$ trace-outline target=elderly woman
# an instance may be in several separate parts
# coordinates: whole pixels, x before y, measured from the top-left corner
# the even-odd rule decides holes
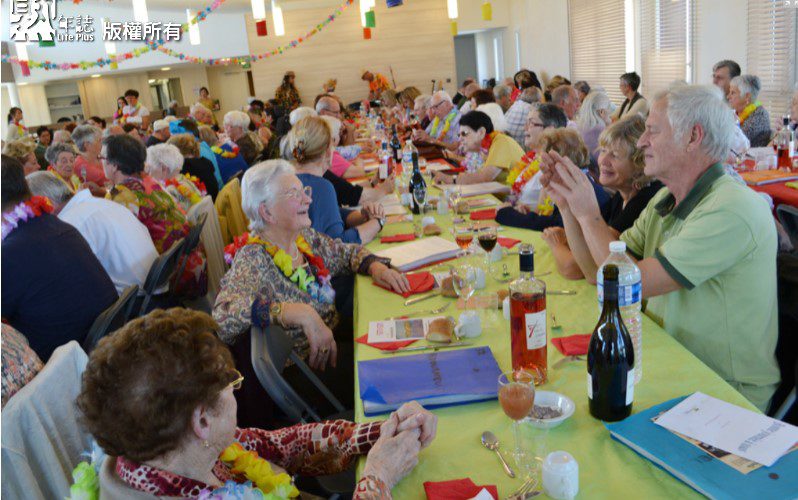
[[[485,156],[484,165],[476,171],[463,173],[458,176],[452,176],[436,171],[435,178],[436,182],[447,184],[472,184],[493,181],[504,182],[507,176],[507,171],[524,156],[524,152],[515,140],[505,134],[495,131],[490,117],[481,111],[472,111],[462,116],[459,123],[460,137],[460,147],[464,152],[479,153]]]
[[[768,112],[757,99],[761,88],[761,82],[758,76],[752,75],[740,75],[732,79],[727,98],[729,103],[737,115],[741,129],[749,140],[751,147],[766,147],[770,141],[771,137],[770,117]]]
[[[207,194],[206,186],[197,178],[184,175],[180,172],[183,167],[184,159],[179,148],[172,144],[158,144],[147,148],[146,170],[148,174],[158,181],[162,188],[173,197],[185,214],[190,208],[201,201],[202,197]]]
[[[250,122],[250,116],[245,112],[233,110],[225,114],[223,122],[224,130],[228,138],[235,143],[236,147],[235,149],[240,152],[241,157],[245,160],[247,166],[251,166],[259,153],[257,146],[252,140],[248,133],[248,129]]]
[[[73,146],[65,143],[57,143],[49,146],[45,153],[45,157],[49,164],[48,170],[54,173],[70,185],[73,190],[78,190],[81,185],[81,180],[75,173],[74,167],[75,157],[75,151]]]
[[[576,119],[577,129],[581,135],[587,147],[592,162],[597,161],[597,152],[599,136],[602,132],[612,121],[611,116],[612,112],[611,107],[611,101],[605,92],[598,90],[594,90],[584,98]]]
[[[377,285],[400,292],[409,290],[408,281],[404,276],[389,268],[385,259],[378,258],[360,245],[343,243],[313,229],[310,213],[316,190],[304,185],[290,164],[282,160],[272,160],[257,165],[244,174],[242,189],[242,207],[250,222],[250,234],[242,240],[243,247],[228,250],[235,255],[231,268],[222,280],[212,315],[220,325],[218,332],[221,340],[233,345],[263,315],[285,328],[294,341],[294,350],[315,369],[333,368],[319,375],[340,399],[352,401],[352,382],[351,348],[339,351],[333,332],[339,325],[340,318],[336,304],[336,290],[332,288],[331,280],[351,276],[354,272],[371,275]],[[351,343],[351,331],[341,331],[339,337]],[[287,367],[287,377],[296,376],[296,367]],[[325,123],[317,118],[306,118],[318,121],[320,127],[329,133]],[[235,344],[246,346],[250,343],[246,340]],[[247,413],[260,410],[247,407]]]
[[[230,353],[214,334],[217,324],[205,313],[177,308],[157,311],[133,321],[100,342],[88,361],[77,402],[83,422],[107,455],[100,467],[99,490],[94,498],[146,499],[157,498],[225,498],[235,490],[249,499],[272,493],[282,498],[296,491],[288,474],[319,475],[343,471],[359,456],[367,454],[366,464],[354,498],[366,500],[390,498],[390,489],[417,464],[419,451],[435,438],[437,418],[414,402],[402,406],[385,421],[360,424],[339,420],[297,425],[272,431],[237,427],[235,390],[241,387],[242,375],[236,370]],[[257,457],[242,468],[243,455],[250,450]]]
[[[506,204],[497,211],[496,221],[503,225],[541,231],[549,227],[562,226],[562,218],[557,208],[553,204],[545,191],[538,191],[531,199],[525,198],[522,203],[517,203],[515,207]],[[536,158],[541,153],[553,150],[566,157],[570,158],[576,165],[580,165],[593,186],[595,194],[599,202],[599,206],[604,206],[609,197],[588,173],[589,157],[585,144],[578,132],[570,128],[551,128],[544,131],[538,135],[534,148]],[[534,181],[528,187],[533,187]]]
[[[368,205],[362,212],[338,207],[339,203],[334,186],[323,175],[330,168],[335,154],[334,143],[335,135],[323,117],[309,117],[299,121],[292,131],[290,147],[293,153],[297,175],[303,185],[311,187],[314,191],[313,200],[308,211],[313,229],[334,238],[339,238],[345,242],[367,244],[383,229],[384,221],[380,205]]]
[[[190,133],[173,134],[168,141],[168,144],[176,146],[182,155],[184,159],[182,167],[182,173],[195,184],[200,185],[204,185],[207,193],[215,200],[219,190],[216,178],[213,164],[207,159],[200,156],[200,146],[195,136]]]
[[[598,162],[600,170],[599,182],[603,187],[616,191],[600,211],[602,218],[617,236],[633,225],[636,220],[651,199],[663,186],[661,182],[652,179],[644,174],[645,160],[643,151],[637,147],[637,142],[645,130],[645,120],[637,114],[617,122],[604,129],[599,138],[599,157]],[[543,238],[551,249],[558,271],[568,279],[580,279],[584,277],[570,250],[564,229],[560,227],[550,227],[543,230]],[[586,277],[589,282],[595,284],[595,274]]]
[[[35,153],[36,146],[34,142],[28,139],[24,138],[7,142],[3,149],[3,153],[17,160],[23,167],[25,176],[41,169],[37,159]]]
[[[362,165],[356,165],[344,158],[338,150],[340,138],[340,132],[342,127],[342,123],[339,119],[329,116],[321,116],[320,118],[324,120],[330,128],[331,132],[331,139],[335,148],[333,151],[330,169],[336,175],[343,178],[354,178],[366,176],[366,172]],[[356,159],[354,163],[358,163]]]
[[[580,101],[584,103],[584,101],[591,92],[591,88],[588,82],[583,80],[575,82],[573,86],[579,95]]]
[[[142,143],[127,135],[115,135],[103,140],[101,156],[106,177],[114,184],[110,192],[111,199],[129,209],[148,230],[158,253],[162,254],[187,235],[191,228],[185,216],[172,197],[168,195],[153,178],[151,187],[144,186],[143,176],[147,152]],[[178,293],[188,296],[200,296],[205,294],[207,287],[206,258],[200,246],[193,250],[186,261],[184,274],[178,280]]]
[[[78,154],[74,164],[74,169],[83,182],[92,182],[99,186],[105,185],[108,181],[104,174],[101,160],[99,158],[102,147],[102,131],[98,128],[91,125],[83,125],[76,128],[72,134]]]
[[[413,112],[419,122],[419,129],[426,129],[431,120],[430,113],[430,105],[431,95],[419,95],[414,101],[414,105]]]

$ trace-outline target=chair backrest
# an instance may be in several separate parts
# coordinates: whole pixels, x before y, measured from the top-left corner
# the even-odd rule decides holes
[[[241,184],[239,178],[234,178],[225,184],[217,196],[215,204],[220,219],[224,218],[226,222],[226,230],[223,234],[224,243],[227,244],[231,243],[235,237],[240,235],[247,231],[249,222],[243,211],[242,204]]]
[[[93,439],[79,424],[75,401],[81,389],[81,377],[89,359],[77,343],[73,341],[56,349],[40,373],[24,387],[10,398],[2,413],[2,497],[10,499],[58,499],[68,497],[72,481],[71,472],[84,458],[80,455],[93,449]]]
[[[138,285],[131,285],[122,292],[117,301],[99,315],[95,320],[90,329],[88,334],[83,342],[82,348],[86,353],[90,353],[101,339],[111,332],[120,328],[125,324],[129,317],[139,289]]]
[[[215,298],[220,288],[220,282],[227,269],[224,259],[224,246],[219,218],[210,196],[205,196],[200,202],[192,206],[187,215],[189,220],[194,224],[203,213],[206,218],[200,237],[202,243],[204,247],[207,260],[208,284],[209,299],[211,303],[215,302]]]
[[[176,270],[179,257],[182,255],[182,251],[185,239],[181,239],[173,244],[170,249],[161,254],[153,263],[151,267],[142,289],[145,294],[150,295],[160,288],[167,284]]]
[[[283,369],[289,359],[294,362],[316,389],[321,392],[338,412],[344,412],[344,407],[293,350],[294,341],[290,337],[283,329],[275,325],[271,325],[265,331],[259,327],[253,326],[250,331],[252,364],[259,381],[276,405],[294,422],[320,421],[321,418],[311,405],[306,402],[282,376]]]
[[[798,249],[798,208],[784,204],[780,204],[776,209],[776,213],[778,218],[791,240],[792,244],[795,249]]]
[[[184,237],[183,246],[179,261],[176,277],[176,282],[179,282],[185,269],[189,256],[197,247],[199,245],[201,233],[207,217],[205,214],[201,214],[195,224],[192,224],[187,235]]]

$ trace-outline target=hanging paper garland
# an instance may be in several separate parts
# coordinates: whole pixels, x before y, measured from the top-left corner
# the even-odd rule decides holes
[[[370,40],[372,37],[371,28],[365,27],[363,29],[363,38],[366,40]]]
[[[365,27],[370,28],[375,28],[376,26],[375,18],[375,14],[374,10],[370,10],[364,13],[365,20]]]
[[[161,46],[156,49],[175,58],[197,64],[203,64],[215,66],[222,65],[228,65],[249,63],[283,54],[287,50],[295,48],[320,32],[342,14],[344,10],[353,4],[354,0],[345,0],[338,8],[323,21],[302,37],[295,39],[284,45],[265,53],[259,54],[253,54],[239,57],[217,58],[207,59],[193,56],[183,53]]]
[[[43,62],[31,60],[21,60],[16,57],[4,54],[0,60],[3,62],[19,64],[23,76],[30,76],[30,68],[40,68],[46,71],[53,70],[64,70],[80,69],[84,70],[95,67],[102,67],[107,65],[112,69],[118,69],[118,62],[123,62],[157,49],[168,42],[160,39],[155,41],[146,41],[146,46],[121,54],[97,59],[93,61],[80,61],[76,63],[53,63],[48,60]],[[201,11],[198,12],[196,16],[189,21],[180,25],[180,34],[188,31],[190,25],[196,24],[206,19],[207,15],[213,12],[223,4],[226,0],[214,0],[212,4]]]
[[[451,20],[450,23],[451,36],[457,36],[458,32],[457,20]]]
[[[268,36],[266,20],[260,20],[255,23],[257,36],[261,37]]]

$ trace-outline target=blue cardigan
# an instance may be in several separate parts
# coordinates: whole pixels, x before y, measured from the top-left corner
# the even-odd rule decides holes
[[[296,174],[304,186],[312,186],[312,200],[309,210],[309,216],[314,230],[326,234],[332,238],[341,240],[347,243],[361,243],[360,235],[355,228],[345,229],[345,220],[351,211],[339,207],[335,191],[332,184],[322,177],[304,173]]]

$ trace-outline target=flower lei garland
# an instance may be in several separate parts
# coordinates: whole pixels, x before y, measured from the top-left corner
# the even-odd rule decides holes
[[[227,142],[220,147],[216,145],[211,147],[212,152],[224,158],[234,158],[238,156],[240,147],[234,143]]]
[[[54,207],[48,198],[40,196],[34,196],[17,205],[10,211],[2,215],[2,241],[17,228],[22,221],[27,221],[40,216],[44,213],[51,213]]]
[[[494,131],[485,136],[481,142],[481,149],[482,153],[487,155],[492,145],[495,138],[499,132],[498,131]]]
[[[137,102],[137,103],[132,112],[130,113],[123,113],[122,117],[118,119],[121,125],[126,123],[128,118],[133,116],[137,116],[138,113],[142,106],[140,102]]]
[[[445,136],[449,129],[453,120],[457,113],[457,109],[453,109],[446,117],[444,123],[443,129],[439,133],[437,130],[440,124],[440,119],[436,116],[433,121],[430,135],[434,137],[436,140],[440,140],[440,138]]]
[[[240,494],[251,490],[254,495],[258,491],[266,494],[261,498],[272,499],[287,499],[299,496],[299,491],[293,484],[291,476],[285,473],[275,473],[268,461],[262,458],[254,451],[246,451],[237,441],[223,451],[219,458],[231,468],[231,472],[235,474],[243,474],[249,482],[242,484],[237,484],[231,481],[227,482],[224,487],[209,493],[210,496],[203,496],[204,492],[200,494],[199,499],[215,500],[219,494],[231,493],[235,494],[234,498],[241,498]],[[252,491],[253,482],[256,490]]]
[[[19,137],[24,137],[27,133],[25,126],[22,125],[20,121],[16,120],[15,119],[12,123],[17,129],[17,133]]]
[[[166,180],[165,185],[174,187],[181,196],[189,200],[190,204],[194,205],[200,202],[203,196],[207,195],[207,190],[203,182],[199,180],[196,176],[192,176],[189,174],[184,174],[184,177],[194,185],[199,192],[199,194],[182,183],[176,178],[171,178]]]
[[[536,155],[534,151],[530,151],[521,158],[521,159],[508,174],[507,178],[507,182],[511,187],[513,194],[520,194],[523,187],[539,170],[539,161],[536,160]]]
[[[332,304],[336,295],[330,283],[331,276],[321,257],[313,254],[309,245],[300,234],[296,240],[297,247],[314,269],[321,284],[316,281],[316,277],[312,274],[307,272],[304,266],[294,269],[291,256],[275,245],[256,236],[251,236],[248,232],[234,238],[234,242],[225,247],[225,261],[231,266],[237,252],[245,246],[251,244],[261,244],[272,258],[277,266],[288,279],[296,284],[301,290],[307,293],[316,301],[327,304]]]
[[[757,101],[746,106],[738,116],[740,127],[747,119],[757,108],[761,106],[761,101]]]

